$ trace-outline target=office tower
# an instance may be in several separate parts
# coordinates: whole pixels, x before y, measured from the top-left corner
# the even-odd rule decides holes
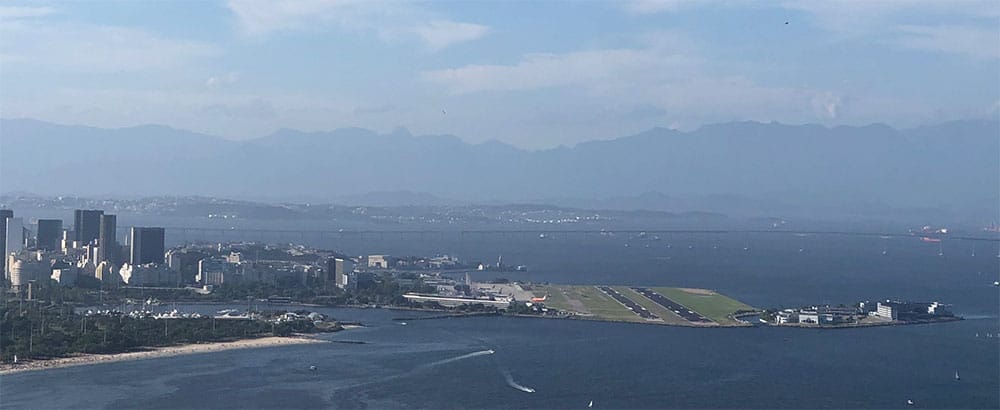
[[[338,258],[329,258],[327,262],[328,275],[326,280],[332,280],[337,287],[344,288],[348,287],[349,278],[354,269],[354,266],[352,261],[348,259]]]
[[[139,265],[149,263],[154,263],[161,264],[164,262],[165,236],[165,232],[164,228],[150,227],[132,227],[129,235],[130,253],[129,263],[133,265]]]
[[[39,219],[38,222],[36,236],[36,245],[39,250],[56,250],[60,248],[60,243],[63,221],[58,219]]]
[[[83,244],[87,244],[95,240],[99,239],[100,229],[100,216],[104,214],[102,210],[75,210],[74,215],[74,230],[76,233],[76,240]]]
[[[96,263],[107,261],[117,265],[118,261],[118,255],[119,247],[116,235],[117,226],[116,219],[116,215],[102,214],[100,217],[100,227],[98,239],[99,249],[98,257]]]
[[[19,217],[16,218],[10,217],[5,219],[5,226],[6,230],[5,235],[5,244],[4,255],[5,259],[12,253],[21,251],[23,249],[24,241],[23,219]],[[5,279],[7,276],[5,270]]]
[[[0,250],[5,252],[3,256],[2,261],[0,261],[0,270],[6,271],[6,267],[7,255],[5,251],[6,249],[6,218],[13,218],[13,211],[5,209],[0,209]]]

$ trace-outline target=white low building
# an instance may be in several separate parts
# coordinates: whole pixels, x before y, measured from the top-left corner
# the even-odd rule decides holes
[[[879,302],[873,316],[885,319],[892,320],[898,320],[899,309],[895,304]]]

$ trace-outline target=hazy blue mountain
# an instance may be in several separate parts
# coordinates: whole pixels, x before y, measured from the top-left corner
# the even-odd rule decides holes
[[[537,202],[544,199],[574,198],[568,205],[591,201],[608,208],[636,208],[684,211],[701,210],[732,213],[733,209],[806,213],[838,210],[853,213],[906,208],[994,216],[1000,196],[1000,128],[995,121],[962,121],[904,130],[876,124],[862,127],[793,126],[774,123],[740,122],[710,125],[689,133],[659,128],[631,136],[539,151],[527,151],[494,141],[469,145],[456,137],[444,135],[414,136],[402,128],[386,135],[354,127],[326,132],[306,132],[284,129],[262,138],[239,142],[161,126],[144,126],[114,129],[59,125],[26,119],[0,119],[0,192],[24,191],[45,194],[138,196],[143,195],[204,195],[236,198],[329,201],[343,198],[365,200],[364,193],[382,192],[379,201],[395,203],[408,196],[426,203],[438,203],[438,198],[467,202]],[[413,193],[430,194],[418,199]]]

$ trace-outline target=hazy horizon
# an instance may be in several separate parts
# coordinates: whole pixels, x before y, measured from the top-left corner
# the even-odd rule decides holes
[[[988,1],[934,2],[793,2],[771,3],[636,0],[619,2],[551,3],[496,3],[488,10],[463,2],[419,3],[396,2],[248,1],[182,3],[10,2],[0,8],[0,57],[4,72],[0,82],[2,116],[111,128],[141,124],[160,124],[233,139],[259,138],[283,128],[313,131],[355,126],[387,133],[402,125],[416,134],[455,134],[470,144],[494,140],[529,149],[549,148],[617,135],[630,135],[658,126],[691,132],[706,124],[748,120],[797,124],[858,125],[881,123],[904,129],[959,119],[996,118],[999,112],[1000,39],[996,25],[1000,4]]]

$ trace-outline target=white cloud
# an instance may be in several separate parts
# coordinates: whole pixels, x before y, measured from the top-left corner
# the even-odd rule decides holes
[[[497,107],[493,115],[505,118],[520,118],[518,123],[542,135],[568,134],[559,127],[574,131],[568,135],[596,137],[589,126],[615,136],[614,127],[646,127],[667,124],[690,129],[703,124],[737,120],[778,121],[790,123],[863,124],[873,122],[904,122],[923,117],[929,112],[920,102],[905,101],[857,92],[849,93],[836,89],[760,83],[741,75],[739,66],[703,57],[699,51],[668,34],[657,41],[643,41],[641,47],[553,53],[526,54],[511,64],[476,64],[423,72],[424,81],[440,86],[456,98],[466,101],[520,101],[520,107]]]
[[[422,25],[414,26],[412,29],[431,49],[438,50],[454,44],[474,40],[480,38],[488,32],[488,27],[482,25],[467,23],[460,23],[444,20],[438,20]]]
[[[855,39],[911,49],[966,55],[981,58],[996,58],[1000,52],[1000,29],[997,24],[1000,13],[1000,0],[955,0],[951,1],[923,0],[895,1],[823,0],[819,1],[783,1],[777,5],[785,9],[804,13],[809,21],[838,37]],[[762,7],[761,3],[745,1],[705,0],[634,0],[623,3],[624,10],[634,14],[650,14],[674,12],[694,7],[721,6],[736,9]],[[926,21],[936,21],[933,25]]]
[[[217,87],[223,85],[232,84],[236,83],[239,79],[239,73],[235,72],[229,72],[219,76],[213,76],[209,77],[206,81],[206,85],[209,87]]]
[[[573,52],[563,54],[541,53],[525,55],[520,62],[513,65],[469,65],[457,68],[429,71],[422,74],[425,80],[445,86],[451,93],[460,94],[482,91],[507,91],[578,85],[597,89],[623,81],[632,81],[639,75],[663,77],[675,77],[682,72],[690,72],[697,62],[686,56],[663,54],[650,49],[607,49]]]
[[[965,55],[980,58],[996,58],[1000,52],[1000,30],[996,22],[1000,15],[1000,2],[992,0],[984,1],[938,1],[926,0],[904,1],[869,1],[829,0],[787,2],[782,5],[787,8],[807,13],[819,26],[837,35],[906,48]],[[926,24],[931,19],[936,24]]]
[[[371,32],[383,40],[392,41],[415,39],[431,50],[438,50],[452,45],[477,39],[485,35],[490,29],[486,26],[472,23],[451,21],[416,7],[414,3],[396,2],[369,2],[350,0],[296,0],[279,2],[262,0],[231,0],[226,4],[236,17],[238,24],[245,34],[252,36],[262,36],[283,31],[319,31],[331,28],[347,31]]]
[[[992,29],[962,26],[931,26],[901,25],[896,28],[901,35],[893,42],[908,48],[931,51],[966,55],[983,58],[1000,58],[1000,32],[996,27]]]
[[[87,72],[115,72],[173,68],[183,66],[191,61],[217,54],[216,47],[203,42],[170,39],[142,30],[122,27],[64,23],[24,21],[7,22],[0,27],[0,54],[7,68],[54,69]]]
[[[626,11],[637,14],[652,14],[666,12],[673,12],[685,7],[698,6],[708,4],[711,0],[705,0],[701,1],[695,0],[633,0],[622,3]]]
[[[55,13],[56,9],[49,7],[10,6],[2,6],[0,9],[0,20],[7,20],[29,18],[40,17]]]

